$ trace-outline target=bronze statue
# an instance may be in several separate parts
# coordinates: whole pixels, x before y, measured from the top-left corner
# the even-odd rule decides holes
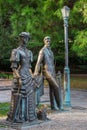
[[[46,78],[49,84],[49,93],[50,97],[51,109],[54,110],[55,110],[55,104],[54,100],[55,100],[58,108],[61,109],[60,100],[59,86],[57,82],[56,77],[54,62],[54,56],[50,46],[51,40],[49,36],[46,36],[44,39],[44,44],[45,44],[43,48],[40,50],[37,62],[35,69],[34,75],[38,75],[40,70],[41,66],[43,66],[43,74]]]
[[[31,63],[33,60],[33,55],[31,51],[27,49],[26,44],[27,46],[27,42],[30,40],[30,34],[26,32],[23,32],[19,34],[20,42],[20,46],[17,48],[12,50],[11,58],[10,59],[11,63],[11,67],[13,71],[13,86],[12,91],[11,102],[10,113],[9,111],[7,120],[15,122],[23,122],[27,121],[31,122],[35,120],[36,120],[37,116],[36,118],[35,103],[35,89],[37,85],[37,84],[36,80],[32,77],[31,67]]]

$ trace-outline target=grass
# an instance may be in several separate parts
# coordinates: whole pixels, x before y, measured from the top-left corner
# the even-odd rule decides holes
[[[3,78],[7,78],[8,76],[6,74],[0,73],[0,77]]]
[[[87,75],[71,75],[70,81],[71,85],[71,88],[78,89],[86,89],[87,91]]]
[[[0,103],[0,117],[2,117],[6,116],[8,112],[10,107],[10,103],[6,102],[7,103]]]
[[[7,79],[12,79],[13,78],[13,74],[11,73],[10,75],[10,72],[4,73],[5,72],[1,73],[0,71],[0,78]]]

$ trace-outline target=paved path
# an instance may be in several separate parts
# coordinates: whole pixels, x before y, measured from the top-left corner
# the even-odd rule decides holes
[[[42,123],[42,124],[32,126],[28,126],[17,129],[14,130],[87,130],[87,91],[75,90],[71,90],[71,99],[72,109],[71,109],[67,111],[66,110],[64,111],[55,111],[48,114],[48,118],[52,120],[51,121]],[[4,91],[0,91],[0,102],[5,102],[10,101],[11,93],[11,91],[10,90],[6,90]],[[45,93],[41,98],[41,102],[48,103],[49,103],[49,95],[48,93],[49,89],[47,88],[45,88]],[[15,129],[9,128],[0,128],[0,130],[13,130]]]
[[[85,91],[81,90],[83,91],[79,90],[76,90],[72,89],[71,92],[71,103],[73,107],[77,106],[80,107],[87,108],[87,91],[83,90]],[[1,90],[0,93],[0,103],[5,102],[10,102],[11,96],[11,90]],[[41,101],[44,102],[48,102],[49,100],[49,90],[50,89],[46,88],[45,89],[44,95],[41,97]]]
[[[87,90],[77,90],[71,89],[71,104],[74,108],[75,106],[80,107],[87,108]],[[45,93],[41,98],[42,101],[46,101],[47,100],[48,102],[49,98],[49,88],[45,88]],[[62,90],[62,94],[63,96],[63,92]]]

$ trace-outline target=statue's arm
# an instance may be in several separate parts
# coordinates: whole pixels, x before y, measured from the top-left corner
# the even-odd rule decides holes
[[[18,69],[14,68],[12,68],[13,74],[15,79],[16,78],[21,78],[21,75],[20,77]]]
[[[44,53],[42,49],[39,53],[37,62],[35,68],[34,75],[38,75],[40,71],[42,62],[43,62],[44,57]]]
[[[29,62],[30,60],[29,67],[29,71],[31,74],[33,78],[32,66],[31,64],[33,61],[33,55],[32,51],[29,50],[30,59]]]
[[[13,49],[11,55],[10,59],[11,63],[11,68],[13,72],[13,77],[17,79],[19,79],[19,83],[21,86],[22,81],[21,83],[21,77],[19,73],[20,64],[19,66],[18,64],[20,60],[20,57],[18,52],[17,49]]]

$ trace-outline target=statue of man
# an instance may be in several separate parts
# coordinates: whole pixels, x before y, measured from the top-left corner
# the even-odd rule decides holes
[[[60,107],[60,99],[59,86],[57,82],[56,77],[54,62],[54,56],[50,46],[51,40],[52,39],[48,36],[47,35],[44,39],[44,44],[45,44],[43,48],[40,50],[38,58],[35,69],[34,75],[38,75],[40,70],[41,66],[43,66],[43,74],[46,78],[47,82],[48,80],[49,86],[49,93],[50,97],[51,109],[53,110],[57,109],[55,107],[54,99],[55,100],[58,108],[60,109],[61,105]]]

